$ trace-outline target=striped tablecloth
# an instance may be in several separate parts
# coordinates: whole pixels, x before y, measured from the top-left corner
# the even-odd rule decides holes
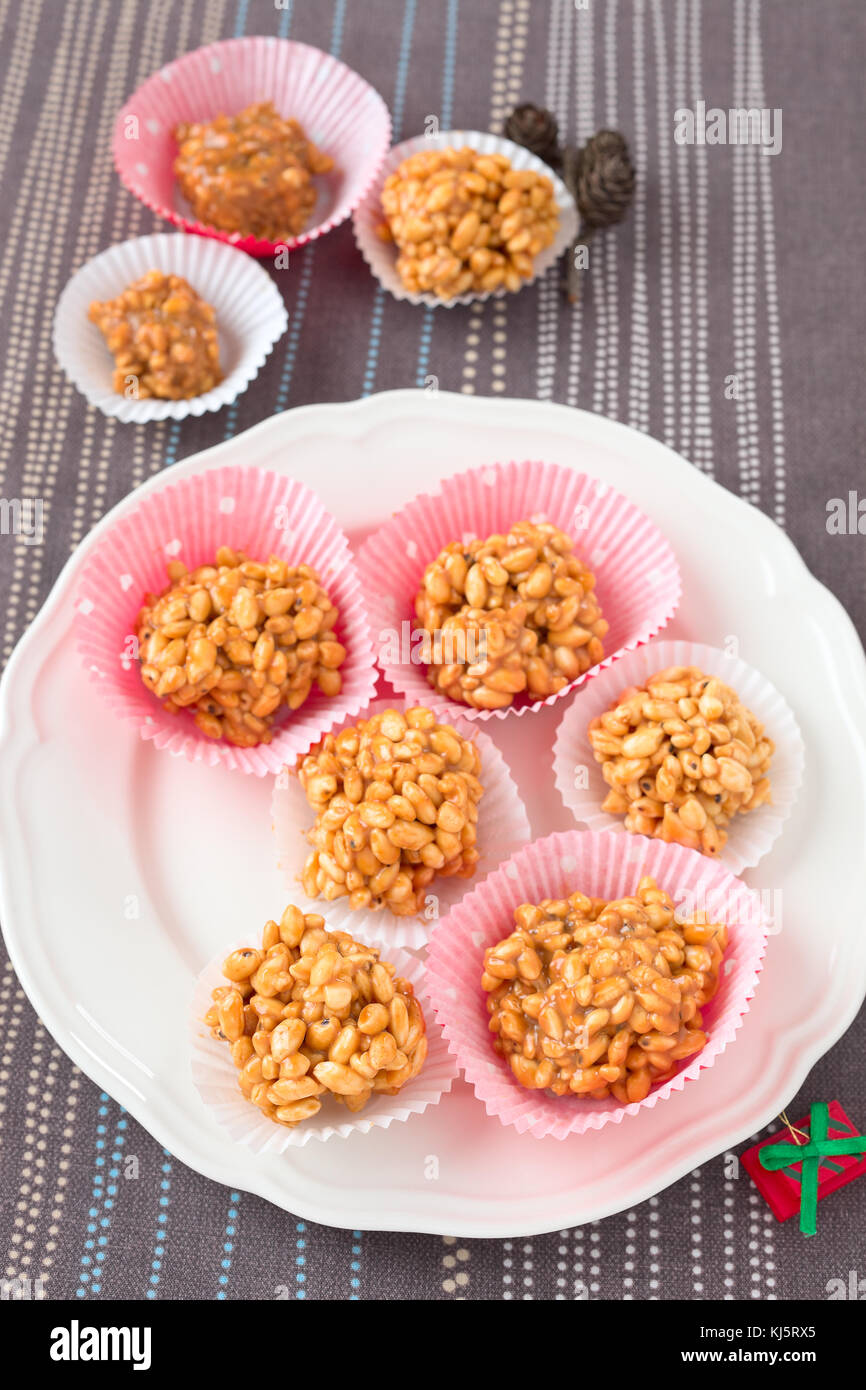
[[[443,389],[547,398],[608,414],[658,436],[773,517],[862,625],[866,612],[864,537],[828,533],[827,502],[863,485],[857,287],[862,289],[863,186],[857,151],[864,56],[859,0],[529,0],[27,0],[0,0],[0,110],[1,490],[4,498],[43,498],[45,533],[41,547],[0,535],[3,660],[38,609],[65,559],[105,510],[148,476],[284,408],[436,381]],[[54,366],[50,342],[52,307],[73,270],[104,247],[160,224],[118,184],[109,154],[113,118],[126,96],[163,63],[199,45],[244,32],[291,36],[338,54],[379,88],[393,114],[396,139],[420,132],[431,115],[442,127],[494,128],[521,98],[549,105],[570,140],[610,125],[628,134],[640,174],[633,216],[594,244],[583,303],[571,313],[559,300],[555,274],[514,298],[471,311],[431,312],[392,301],[367,274],[348,225],[297,254],[277,278],[290,310],[290,328],[252,389],[231,409],[199,420],[126,428],[91,410]],[[819,1237],[805,1248],[794,1221],[779,1227],[749,1182],[721,1155],[639,1208],[582,1229],[503,1243],[321,1229],[187,1171],[69,1063],[31,1010],[4,955],[0,959],[0,1240],[6,1280],[21,1276],[49,1297],[271,1299],[280,1285],[299,1298],[571,1298],[584,1287],[591,1297],[697,1299],[713,1296],[824,1299],[856,1264],[855,1234],[866,1213],[866,1181],[821,1206]],[[674,113],[698,104],[782,111],[783,148],[771,156],[747,146],[677,144]],[[838,1096],[862,1126],[866,1120],[863,1015],[803,1086],[790,1114]]]

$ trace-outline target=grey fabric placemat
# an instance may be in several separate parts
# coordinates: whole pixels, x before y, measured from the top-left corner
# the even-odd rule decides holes
[[[149,475],[282,409],[435,380],[444,389],[548,398],[609,414],[658,436],[775,519],[864,630],[864,537],[827,532],[827,501],[862,486],[862,178],[859,170],[864,33],[859,0],[555,0],[148,0],[0,0],[2,400],[0,459],[3,498],[42,498],[46,531],[40,547],[0,535],[4,662],[43,601],[64,560],[106,509]],[[287,35],[335,52],[378,87],[394,115],[395,139],[418,133],[432,114],[446,127],[495,128],[520,98],[551,105],[570,139],[612,125],[628,134],[640,172],[637,203],[626,225],[595,242],[583,303],[572,313],[558,299],[555,274],[511,300],[432,314],[383,296],[361,262],[348,224],[295,256],[277,280],[290,310],[290,328],[253,386],[232,409],[197,420],[126,428],[91,410],[55,367],[50,340],[54,302],[73,271],[106,245],[163,226],[119,185],[109,154],[114,112],[143,79],[179,53],[241,32]],[[47,1297],[274,1298],[281,1287],[293,1298],[572,1298],[584,1288],[593,1298],[828,1297],[861,1257],[866,1180],[820,1205],[819,1235],[806,1245],[793,1222],[778,1226],[749,1180],[721,1156],[636,1209],[581,1229],[507,1242],[344,1232],[315,1226],[189,1172],[71,1065],[34,1015],[4,954],[0,958],[0,1237],[5,1279],[26,1278]],[[674,143],[674,111],[696,105],[782,109],[782,150]],[[788,1107],[793,1118],[814,1100],[837,1098],[866,1126],[863,1013]]]

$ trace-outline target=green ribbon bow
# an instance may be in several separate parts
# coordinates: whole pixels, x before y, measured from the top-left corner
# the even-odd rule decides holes
[[[830,1160],[834,1155],[866,1152],[866,1136],[852,1134],[838,1139],[828,1139],[829,1117],[828,1103],[821,1102],[812,1104],[810,1112],[810,1139],[804,1144],[779,1143],[761,1149],[758,1156],[761,1167],[771,1172],[789,1168],[792,1179],[801,1181],[800,1232],[807,1236],[815,1235],[817,1228],[817,1205],[820,1167],[827,1166],[839,1170],[838,1165],[821,1160]],[[801,1176],[792,1166],[801,1163]]]

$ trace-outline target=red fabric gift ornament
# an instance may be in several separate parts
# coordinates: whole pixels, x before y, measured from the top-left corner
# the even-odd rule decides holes
[[[740,1159],[779,1221],[787,1220],[800,1210],[800,1231],[809,1237],[817,1232],[817,1202],[866,1172],[866,1136],[861,1135],[838,1102],[812,1104],[810,1116],[792,1126],[786,1122],[792,1143],[780,1142],[776,1136],[771,1136],[745,1152]]]

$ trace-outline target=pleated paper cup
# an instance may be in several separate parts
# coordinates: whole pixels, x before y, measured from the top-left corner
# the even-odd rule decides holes
[[[679,640],[654,642],[624,658],[614,669],[602,673],[568,708],[558,728],[554,746],[554,777],[563,800],[579,824],[602,833],[618,832],[626,836],[623,819],[600,809],[610,789],[603,778],[601,765],[595,759],[587,733],[591,720],[617,705],[626,688],[643,686],[651,675],[670,666],[695,666],[728,684],[763,724],[766,732],[776,745],[769,771],[772,802],[733,817],[726,829],[728,838],[718,857],[733,874],[754,866],[768,853],[783,830],[802,783],[806,748],[796,718],[786,700],[764,675],[740,659],[706,645]]]
[[[366,80],[332,55],[304,44],[267,35],[223,40],[188,53],[159,70],[140,87],[117,114],[113,144],[115,164],[124,186],[157,214],[185,230],[230,243],[255,256],[272,256],[276,251],[295,248],[317,239],[348,218],[375,180],[389,146],[392,125],[385,102]],[[210,121],[222,114],[234,116],[251,104],[270,100],[281,116],[297,120],[310,140],[336,161],[332,172],[313,178],[319,196],[307,228],[281,243],[225,231],[197,221],[180,193],[172,167],[178,151],[173,132],[179,123]]]
[[[448,721],[462,737],[476,742],[481,758],[480,779],[485,790],[479,805],[478,834],[479,861],[473,878],[435,877],[427,889],[427,909],[417,917],[397,917],[386,908],[353,910],[345,897],[332,901],[307,898],[299,879],[310,848],[306,833],[312,828],[316,813],[311,806],[292,767],[284,769],[276,780],[272,801],[272,819],[277,847],[278,863],[291,899],[306,912],[327,913],[329,928],[343,930],[388,952],[393,947],[416,950],[426,944],[435,921],[464,897],[473,884],[530,839],[531,832],[526,810],[504,757],[493,741],[477,728],[449,715]],[[365,719],[390,708],[404,712],[413,702],[383,699],[374,701],[359,717]],[[358,721],[348,718],[332,731],[336,733]]]
[[[357,556],[368,602],[379,664],[392,686],[411,701],[472,720],[499,719],[535,712],[590,680],[661,630],[678,607],[682,585],[673,549],[652,521],[623,495],[589,475],[552,463],[525,461],[479,467],[446,479],[436,493],[418,495],[368,538]],[[520,694],[509,707],[481,711],[448,699],[429,685],[425,667],[412,660],[412,636],[422,631],[415,618],[414,602],[426,568],[448,543],[506,532],[517,521],[550,521],[573,538],[577,555],[594,572],[601,611],[611,627],[603,640],[605,654],[601,662],[555,694],[543,700]]]
[[[279,1154],[315,1140],[321,1141],[389,1127],[437,1104],[451,1087],[457,1074],[456,1064],[435,1021],[425,987],[425,968],[420,959],[392,949],[381,957],[395,965],[397,976],[411,982],[425,1016],[429,1052],[418,1075],[395,1095],[376,1094],[361,1111],[352,1112],[328,1095],[322,1097],[323,1105],[317,1114],[290,1129],[267,1118],[242,1094],[228,1044],[213,1038],[203,1020],[212,1002],[212,989],[226,984],[221,964],[233,949],[250,945],[246,938],[227,948],[200,973],[194,985],[191,1013],[191,1066],[193,1082],[202,1100],[234,1141],[257,1153]],[[327,930],[334,930],[334,922],[328,921]]]
[[[435,308],[469,304],[504,295],[509,292],[503,287],[495,291],[469,292],[444,301],[431,292],[412,292],[405,287],[397,270],[398,249],[392,242],[383,242],[376,229],[385,221],[381,198],[385,181],[404,159],[417,152],[469,146],[482,155],[501,154],[506,156],[515,170],[530,169],[549,178],[553,184],[555,201],[559,212],[559,224],[554,241],[534,259],[532,276],[523,281],[522,285],[531,284],[548,270],[574,241],[578,230],[578,215],[574,200],[563,181],[539,158],[524,147],[488,132],[454,130],[415,137],[395,146],[388,152],[381,170],[354,212],[353,223],[357,244],[373,275],[395,298]]]
[[[58,363],[91,405],[122,422],[142,423],[166,419],[180,420],[220,409],[237,399],[253,381],[288,324],[288,316],[281,294],[264,270],[232,247],[166,232],[128,240],[102,252],[77,271],[63,291],[55,310],[53,344]],[[223,379],[211,391],[184,400],[138,399],[118,393],[113,387],[114,359],[99,328],[87,318],[90,302],[114,299],[132,283],[153,269],[182,276],[215,311]]]
[[[236,466],[209,470],[148,492],[109,528],[82,569],[75,604],[76,636],[84,665],[100,693],[118,715],[137,726],[140,736],[157,747],[188,760],[262,776],[276,773],[340,721],[353,716],[368,703],[376,684],[373,649],[359,581],[344,532],[311,490],[294,479],[262,469]],[[282,710],[271,741],[246,749],[208,738],[198,729],[190,710],[170,714],[141,681],[134,636],[137,617],[147,592],[158,594],[167,587],[166,563],[179,559],[190,569],[213,561],[222,544],[244,552],[251,559],[267,561],[271,553],[291,564],[312,565],[339,612],[335,633],[348,652],[341,670],[343,685],[339,695],[330,699],[315,689],[297,711]]]
[[[754,995],[766,948],[770,919],[759,898],[721,864],[688,849],[639,836],[620,838],[582,830],[551,835],[523,848],[458,904],[433,932],[427,956],[428,991],[438,1022],[460,1069],[491,1116],[523,1133],[565,1139],[653,1108],[705,1073],[733,1040]],[[513,912],[520,904],[565,897],[576,891],[608,900],[633,895],[642,876],[651,876],[668,892],[683,917],[706,912],[712,921],[726,923],[730,936],[715,997],[701,1009],[708,1040],[702,1051],[685,1060],[673,1075],[654,1087],[642,1101],[623,1104],[612,1098],[597,1100],[573,1096],[559,1097],[521,1087],[507,1062],[494,1049],[482,979],[484,950],[509,935],[514,927]]]

